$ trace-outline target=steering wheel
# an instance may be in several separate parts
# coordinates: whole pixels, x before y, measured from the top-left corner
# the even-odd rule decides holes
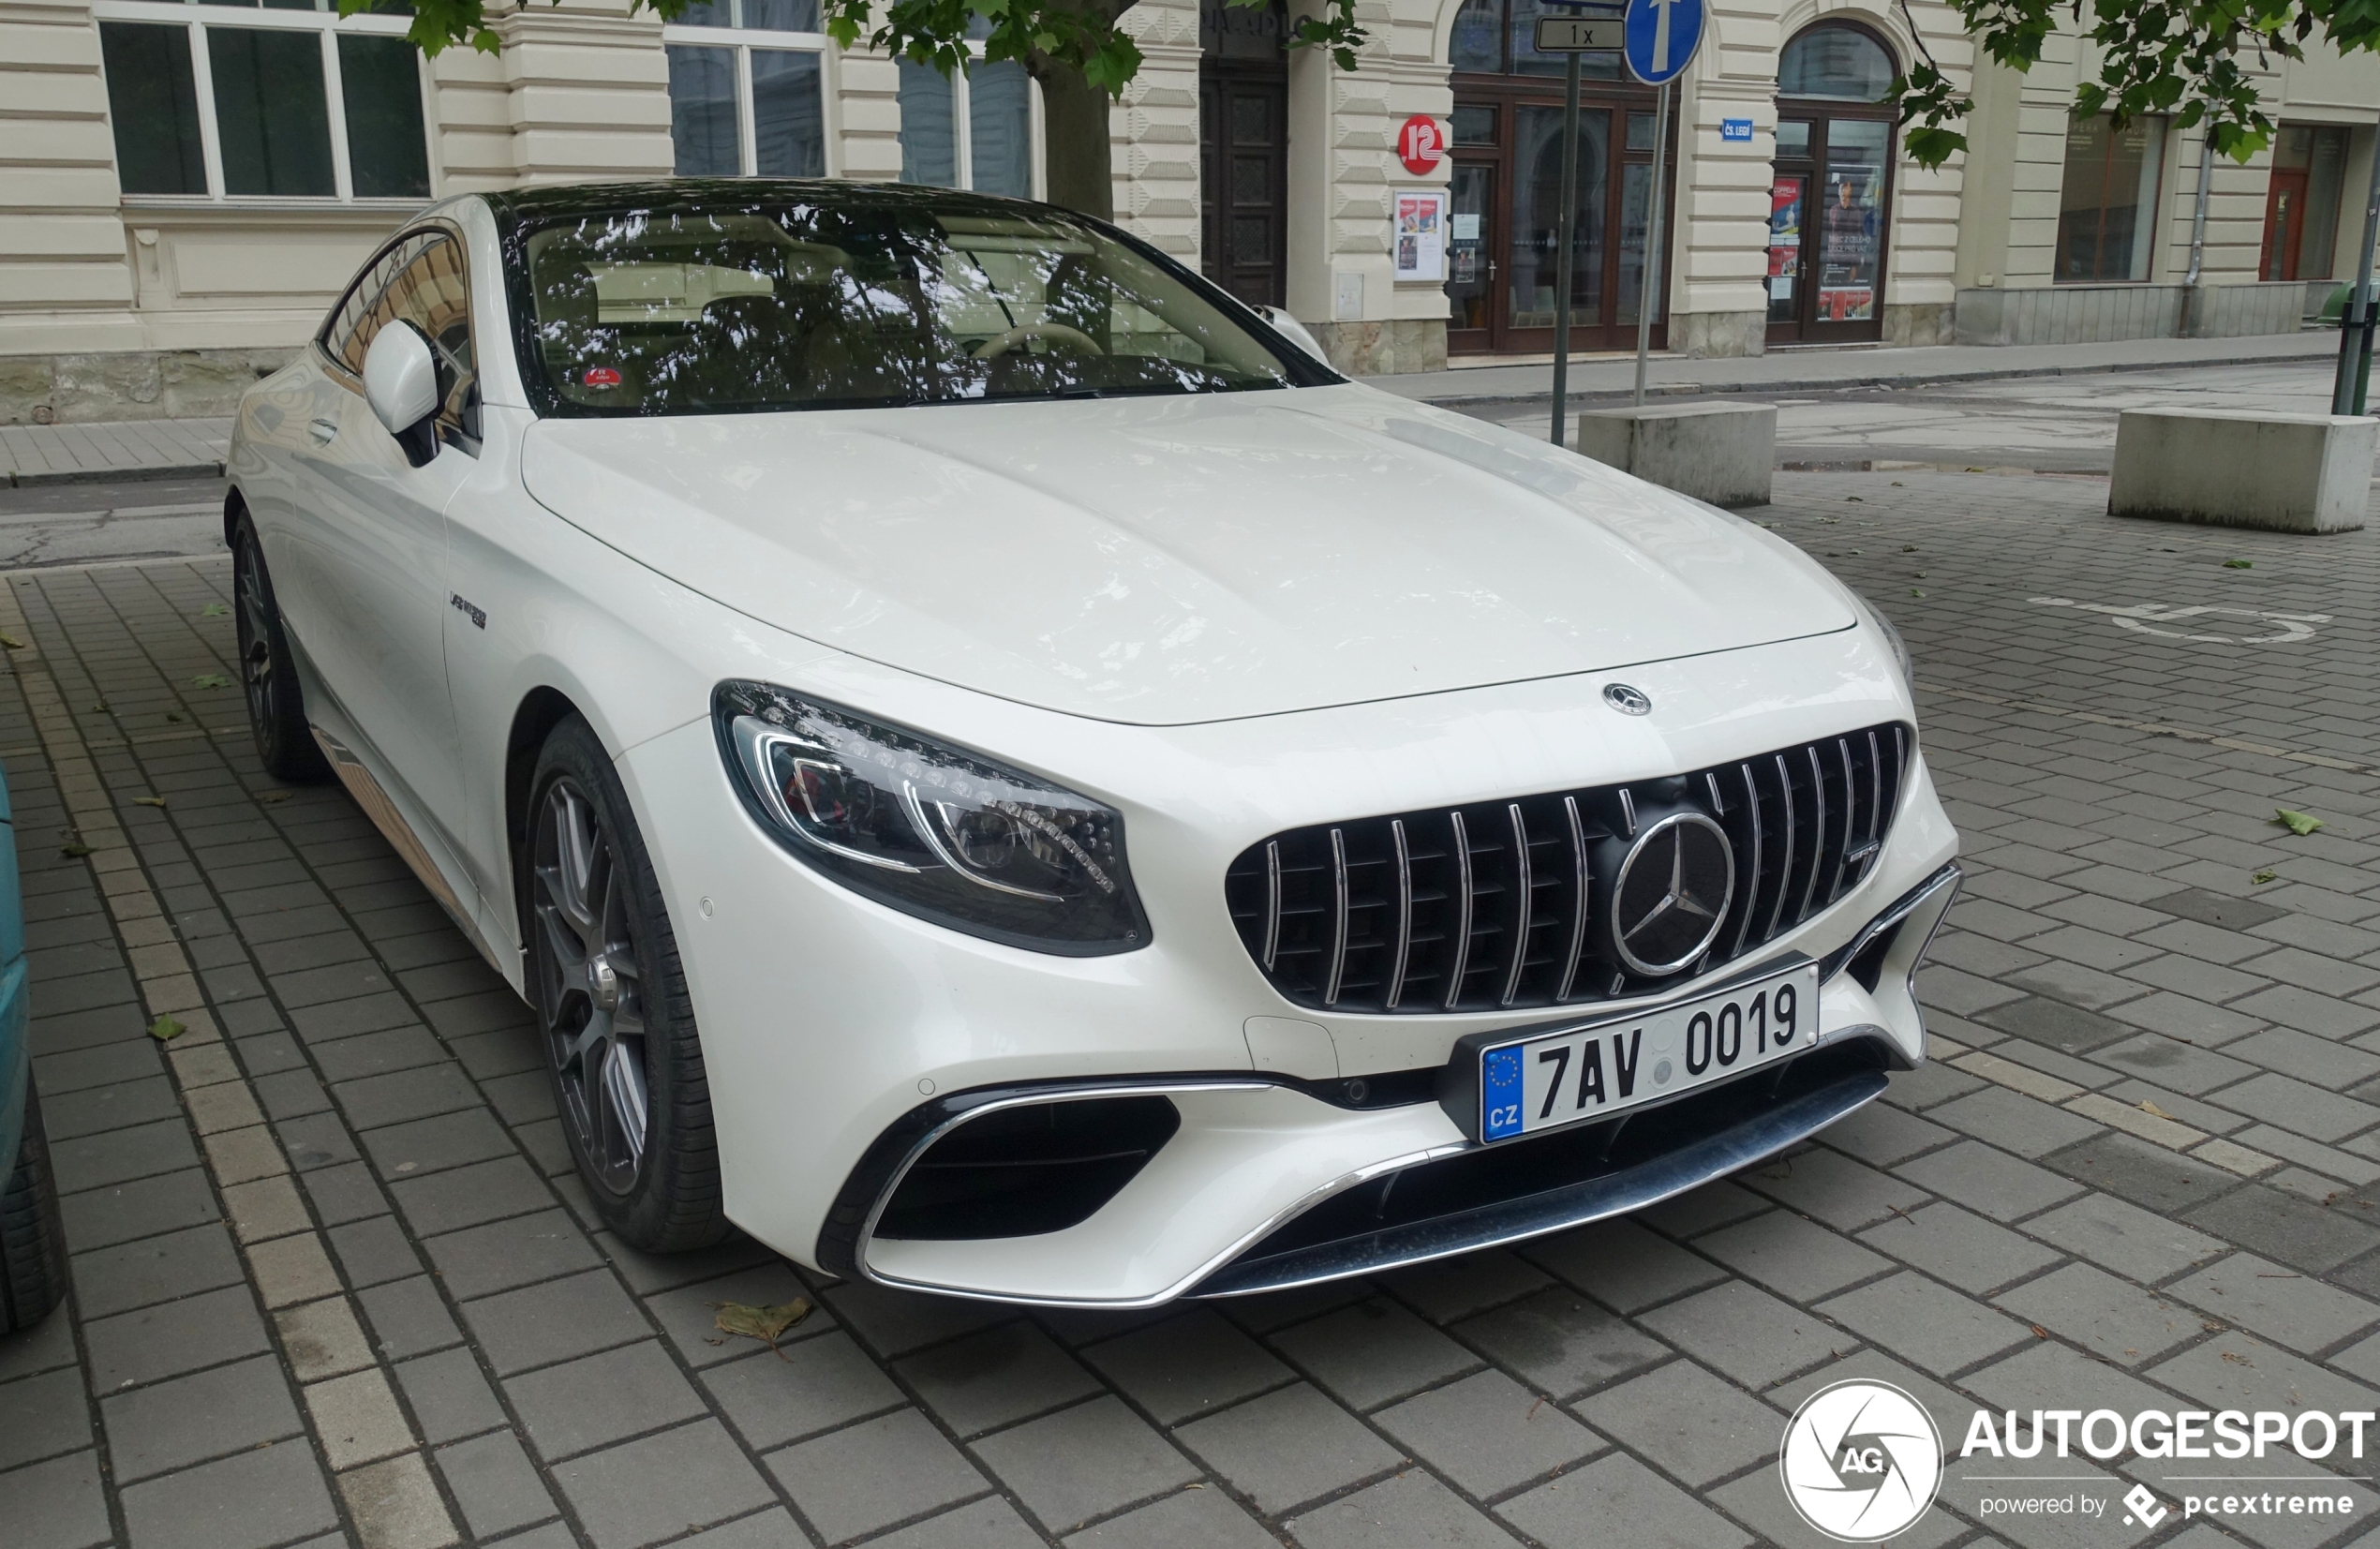
[[[1093,354],[1104,356],[1107,352],[1093,337],[1075,328],[1059,322],[1038,321],[1013,327],[974,350],[974,359],[987,362],[992,361],[1035,337],[1064,342]]]

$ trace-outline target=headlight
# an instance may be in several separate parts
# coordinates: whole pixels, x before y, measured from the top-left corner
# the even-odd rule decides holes
[[[1121,814],[1099,803],[968,752],[766,684],[730,680],[714,694],[714,724],[734,782],[754,817],[794,856],[855,891],[897,909],[971,934],[1047,953],[1087,956],[1129,951],[1146,945],[1151,935],[1125,865]]]
[[[1881,610],[1855,591],[1852,595],[1868,620],[1882,633],[1891,647],[1900,674],[1913,700],[1915,693],[1912,658],[1902,635]]]

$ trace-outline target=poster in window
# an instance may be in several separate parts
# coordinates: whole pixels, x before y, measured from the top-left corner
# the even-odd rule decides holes
[[[1446,194],[1442,192],[1414,192],[1395,195],[1394,278],[1399,281],[1436,282],[1445,280],[1446,228]]]
[[[1790,301],[1795,293],[1802,248],[1802,210],[1806,180],[1797,176],[1777,178],[1773,183],[1767,254],[1768,289],[1773,301]]]

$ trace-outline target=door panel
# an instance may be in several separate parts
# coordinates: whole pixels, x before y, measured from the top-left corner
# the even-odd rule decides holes
[[[1492,329],[1497,304],[1495,292],[1499,271],[1491,244],[1496,222],[1495,204],[1496,169],[1493,163],[1457,159],[1451,167],[1448,293],[1450,301],[1449,350],[1454,352],[1480,351],[1492,348]]]
[[[1560,215],[1563,109],[1523,103],[1515,108],[1513,201],[1505,325],[1510,332],[1540,331],[1550,349],[1555,314]],[[1612,112],[1608,110],[1581,110],[1576,182],[1571,191],[1575,212],[1572,238],[1571,305],[1573,332],[1604,323],[1604,279]]]
[[[2305,170],[2277,169],[2270,175],[2263,249],[2260,261],[2260,277],[2268,281],[2299,279],[2309,177]]]
[[[1227,61],[1203,66],[1201,87],[1202,186],[1202,267],[1207,276],[1242,300],[1257,305],[1284,305],[1286,298],[1287,82],[1286,70],[1258,61]]]
[[[1790,337],[1798,337],[1802,310],[1804,240],[1804,218],[1810,181],[1807,171],[1787,172],[1781,169],[1773,176],[1767,254],[1768,320],[1772,340],[1778,337],[1779,328],[1791,329]]]
[[[1890,125],[1882,121],[1836,119],[1826,125],[1823,174],[1819,196],[1822,207],[1815,213],[1817,249],[1810,320],[1813,337],[1824,336],[1828,325],[1878,323],[1881,319],[1881,268]]]

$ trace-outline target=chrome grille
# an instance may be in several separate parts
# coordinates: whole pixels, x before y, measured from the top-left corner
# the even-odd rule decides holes
[[[1585,1004],[1642,994],[1751,952],[1822,911],[1864,879],[1882,848],[1906,774],[1913,733],[1888,722],[1680,776],[1289,830],[1250,847],[1227,870],[1226,901],[1245,946],[1272,984],[1298,1005],[1351,1012],[1428,1013]],[[1682,810],[1717,820],[1733,845],[1737,881],[1710,947],[1679,973],[1657,979],[1624,970],[1612,947],[1607,919],[1614,858],[1642,827]]]

